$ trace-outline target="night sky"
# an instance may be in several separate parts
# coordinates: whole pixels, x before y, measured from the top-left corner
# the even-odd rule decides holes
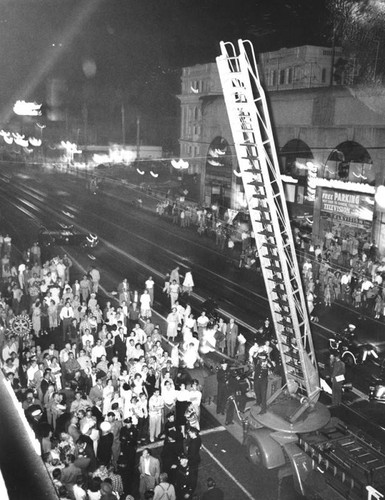
[[[251,39],[257,52],[305,44],[330,45],[330,29],[323,0],[62,0],[0,0],[0,51],[2,67],[0,74],[0,120],[4,121],[7,109],[18,99],[45,99],[45,81],[52,76],[62,76],[68,83],[72,101],[78,106],[81,99],[98,100],[118,98],[142,106],[159,106],[159,111],[168,106],[167,92],[172,96],[179,92],[180,67],[214,61],[219,52],[219,41],[234,41],[240,38]],[[165,96],[160,104],[157,95]]]

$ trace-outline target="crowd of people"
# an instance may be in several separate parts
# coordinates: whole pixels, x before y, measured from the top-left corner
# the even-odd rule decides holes
[[[353,235],[343,236],[327,231],[320,245],[313,245],[310,241],[304,242],[297,234],[297,242],[300,248],[301,264],[309,312],[316,321],[319,311],[331,307],[333,303],[338,302],[355,309],[364,320],[368,316],[382,321],[385,316],[385,290],[383,286],[385,275],[385,261],[379,256],[377,248],[368,238],[359,238]]]
[[[378,253],[378,249],[367,235],[342,226],[334,226],[326,231],[318,245],[314,243],[310,234],[298,227],[294,227],[294,238],[298,256],[302,269],[309,311],[316,322],[319,310],[330,307],[334,302],[342,302],[360,312],[363,317],[367,316],[383,320],[385,316],[385,294],[383,284],[385,276],[385,262]],[[219,249],[238,261],[238,267],[260,272],[258,253],[250,224],[236,218],[233,220],[226,211],[222,220],[218,215],[218,211],[193,205],[194,204],[172,202],[167,199],[158,202],[156,210],[159,216],[168,216],[172,222],[183,228],[194,227],[201,236],[205,235],[214,240]]]
[[[149,276],[140,292],[131,289],[127,278],[118,285],[110,301],[100,293],[100,271],[93,265],[80,280],[72,279],[72,263],[67,255],[53,257],[45,261],[38,243],[34,243],[25,253],[19,266],[11,262],[11,246],[2,247],[2,266],[0,306],[1,364],[3,372],[21,402],[28,420],[41,444],[42,457],[56,487],[59,498],[75,500],[149,498],[175,500],[193,498],[197,485],[200,460],[200,411],[202,388],[199,381],[191,377],[189,369],[201,361],[195,337],[203,337],[204,325],[194,321],[192,312],[178,302],[179,295],[192,293],[194,283],[191,271],[181,280],[178,268],[172,270],[163,290],[170,301],[171,315],[178,315],[173,324],[169,314],[166,331],[152,321],[152,306],[154,298],[154,280]],[[153,446],[161,446],[160,457],[152,456]],[[208,488],[218,490],[213,479],[209,477]]]
[[[255,396],[263,414],[266,410],[267,376],[273,371],[279,374],[279,357],[274,346],[271,323],[267,319],[250,346],[232,318],[228,322],[212,314],[211,308],[204,308],[196,315],[188,302],[195,285],[190,269],[182,277],[178,266],[166,275],[163,290],[171,307],[164,328],[152,321],[155,282],[150,275],[139,290],[133,289],[126,278],[119,283],[112,299],[100,293],[100,271],[93,265],[81,279],[72,279],[72,262],[66,254],[45,260],[37,242],[24,252],[22,260],[16,266],[11,257],[11,237],[0,235],[1,277],[0,314],[1,368],[21,402],[27,417],[41,443],[42,456],[60,497],[75,500],[148,498],[193,499],[197,487],[200,459],[200,408],[205,389],[189,372],[201,364],[203,355],[218,351],[241,364],[250,365],[253,375]],[[369,242],[327,233],[322,244],[314,246],[306,242],[295,232],[309,311],[316,322],[319,303],[328,308],[336,300],[357,308],[362,315],[373,315],[378,319],[385,317],[383,283],[385,266]],[[233,424],[234,408],[244,409],[249,388],[241,373],[222,363],[218,368],[216,394],[217,414],[226,414],[226,425]],[[224,250],[232,239],[227,223],[222,225],[212,213],[187,206],[180,210],[172,206],[169,211],[174,223],[184,227],[195,225],[206,235],[209,228],[218,246]],[[252,232],[244,228],[240,233],[240,267],[259,267]],[[224,498],[214,479],[208,478],[207,485],[213,495],[200,498]],[[153,456],[153,445],[162,444],[160,457]],[[166,206],[159,202],[157,212],[161,217]],[[18,327],[29,320],[26,332]],[[237,404],[229,404],[232,398]]]

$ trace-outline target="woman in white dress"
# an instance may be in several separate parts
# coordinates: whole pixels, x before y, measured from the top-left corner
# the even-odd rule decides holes
[[[166,335],[168,340],[172,342],[174,342],[178,332],[179,316],[177,312],[177,308],[173,307],[170,313],[168,314],[167,319],[167,331]]]
[[[35,335],[38,336],[41,330],[41,304],[39,299],[37,299],[35,303],[32,306],[32,325]]]
[[[191,271],[187,271],[185,275],[184,280],[182,285],[183,289],[183,292],[188,293],[186,294],[191,295],[192,292],[194,287],[194,283]]]
[[[151,316],[151,297],[148,290],[146,289],[140,297],[140,313],[142,318],[150,318]]]

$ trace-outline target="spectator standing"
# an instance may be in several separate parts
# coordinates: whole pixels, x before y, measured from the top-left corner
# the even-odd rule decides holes
[[[178,332],[179,316],[177,312],[177,308],[174,306],[171,311],[168,315],[166,320],[167,322],[167,330],[166,335],[168,340],[169,340],[174,343],[176,336],[177,338]]]
[[[149,398],[149,407],[148,411],[149,415],[149,436],[150,442],[154,442],[158,438],[161,433],[162,416],[163,412],[164,405],[164,401],[160,393],[159,388],[155,388],[153,395]]]
[[[61,309],[60,313],[60,317],[62,324],[62,339],[64,343],[67,339],[67,337],[71,327],[71,323],[74,316],[74,312],[69,300],[67,300],[64,307]]]
[[[100,280],[101,279],[99,270],[94,266],[91,267],[90,275],[92,284],[91,287],[91,291],[97,294],[98,292]]]
[[[150,296],[150,304],[152,307],[154,300],[154,287],[155,283],[151,275],[146,281],[145,284],[145,288],[148,292]]]
[[[172,280],[169,289],[169,294],[171,303],[171,307],[173,307],[178,300],[179,296],[180,286],[176,280],[174,280],[176,279]]]
[[[230,318],[229,323],[227,326],[226,337],[227,351],[227,355],[232,358],[234,358],[238,334],[238,326],[235,322],[234,318]]]
[[[168,473],[162,472],[159,476],[159,484],[155,486],[153,500],[176,500],[176,496],[174,486],[168,482]]]
[[[189,296],[193,292],[194,284],[192,273],[190,270],[188,270],[185,275],[183,282],[182,288],[184,293],[187,293]]]
[[[144,500],[145,494],[148,490],[153,490],[160,476],[160,464],[158,459],[151,456],[151,451],[147,448],[143,450],[139,463],[140,481],[139,488],[140,496],[141,500]]]
[[[180,284],[180,276],[179,271],[180,269],[178,265],[177,267],[172,270],[170,274],[170,283],[171,283],[175,280],[179,286]]]

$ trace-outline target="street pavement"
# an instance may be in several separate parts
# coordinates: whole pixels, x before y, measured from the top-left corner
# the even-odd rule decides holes
[[[329,310],[320,312],[320,323],[312,327],[316,329],[324,328],[325,332],[332,331],[348,322],[357,321],[358,326],[363,329],[364,333],[373,334],[382,340],[384,329],[382,323],[369,318],[359,323],[356,311],[352,310],[344,305],[336,304]],[[135,209],[139,220],[141,211],[155,218],[155,208],[159,198],[155,197],[154,192],[150,195],[133,186],[117,184],[115,183],[106,188],[105,196],[113,196],[117,199],[126,202],[141,197],[143,209]],[[215,436],[231,435],[234,440],[234,446],[238,446],[242,439],[242,429],[237,420],[234,426],[226,426],[227,432],[222,430],[214,431]],[[364,406],[367,402],[353,393],[348,393],[343,397],[349,406],[356,406],[360,411],[364,411]],[[260,277],[253,271],[242,270],[242,275],[247,282],[255,279],[256,287],[264,292],[264,286]],[[213,240],[207,237],[199,237],[199,244],[206,247],[209,252],[214,252],[218,260],[221,256]],[[198,238],[196,229],[192,228],[183,230],[170,224],[170,228],[176,232],[182,232],[185,239],[193,242]],[[207,411],[218,421],[218,425],[212,424],[214,429],[223,427],[222,417],[215,414],[215,404],[212,400],[206,407]],[[374,411],[370,404],[371,415],[376,414],[379,421],[379,414],[383,414],[382,409]],[[238,262],[237,250],[230,256],[234,264]],[[219,454],[224,456],[228,453],[232,454],[232,446],[228,445],[227,451]],[[237,496],[231,497],[239,500],[250,497],[246,496]],[[157,322],[164,321],[164,317],[157,317]],[[223,254],[222,258],[229,261],[230,257]],[[213,443],[213,455],[218,451]],[[63,188],[65,188],[65,178],[63,177]],[[60,174],[56,174],[57,179],[61,178]],[[354,367],[361,373],[360,367]],[[254,498],[270,498],[269,496]],[[242,448],[239,453],[245,453]]]

